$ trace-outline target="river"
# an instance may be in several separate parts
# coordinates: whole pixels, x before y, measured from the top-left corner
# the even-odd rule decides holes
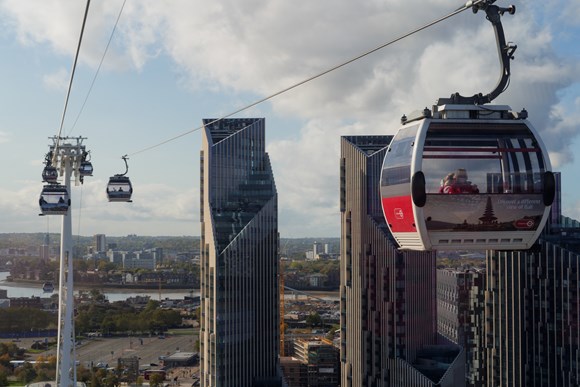
[[[186,296],[199,296],[200,292],[196,289],[194,290],[160,289],[145,289],[139,290],[118,288],[114,289],[108,288],[104,290],[101,290],[110,302],[123,301],[130,297],[149,295],[153,300],[178,299],[182,299]],[[5,289],[9,298],[22,297],[50,297],[51,293],[45,293],[42,289],[42,284],[11,282],[5,281],[10,272],[0,272],[0,289]],[[339,301],[339,291],[300,291],[300,293],[295,293],[290,290],[286,290],[285,299],[290,300],[303,299],[307,298],[306,294],[310,294],[316,298],[333,301]],[[53,293],[57,295],[57,290]],[[75,295],[79,292],[75,290]]]
[[[123,301],[130,297],[149,295],[153,300],[176,299],[182,299],[186,296],[200,296],[199,290],[185,290],[170,289],[164,290],[162,287],[161,290],[157,289],[128,290],[119,288],[120,289],[109,289],[101,290],[110,302]],[[11,282],[5,281],[10,272],[0,272],[0,289],[7,290],[7,295],[9,298],[24,297],[50,297],[51,293],[45,293],[42,289],[42,284]],[[57,294],[58,290],[51,294]]]

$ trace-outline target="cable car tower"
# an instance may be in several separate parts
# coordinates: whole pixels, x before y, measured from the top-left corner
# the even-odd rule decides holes
[[[75,345],[74,314],[73,260],[72,225],[71,219],[70,196],[71,181],[73,178],[76,186],[82,184],[85,176],[91,176],[93,168],[87,158],[88,153],[83,144],[84,137],[63,137],[55,136],[48,138],[54,141],[47,156],[45,171],[49,171],[50,181],[45,180],[48,184],[43,189],[40,200],[42,215],[62,215],[61,240],[59,274],[59,316],[57,354],[56,385],[65,387],[76,386]],[[60,207],[58,211],[53,211],[51,206],[46,204],[55,193],[66,195],[65,205]],[[62,184],[55,183],[58,177],[51,171],[55,171],[62,180]],[[43,178],[47,174],[43,172]]]

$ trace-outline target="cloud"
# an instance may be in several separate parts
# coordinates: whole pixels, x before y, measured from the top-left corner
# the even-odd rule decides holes
[[[74,234],[89,235],[100,233],[106,233],[110,235],[123,235],[134,233],[137,229],[141,235],[199,235],[199,193],[194,189],[183,191],[170,187],[153,184],[138,185],[135,190],[133,203],[109,203],[105,194],[106,181],[94,180],[87,176],[84,186],[71,186],[71,210]],[[61,216],[49,216],[39,217],[40,210],[37,203],[43,186],[37,182],[23,181],[16,184],[17,190],[0,188],[0,195],[3,199],[0,203],[0,212],[4,218],[0,225],[0,232],[13,232],[17,230],[45,230],[47,226],[60,229]]]
[[[69,79],[70,76],[68,71],[64,68],[60,68],[57,72],[50,74],[45,75],[43,78],[43,83],[47,88],[56,90],[61,91],[66,91],[68,87]]]
[[[5,143],[11,142],[10,141],[11,135],[11,133],[3,131],[0,131],[0,144]]]
[[[60,0],[47,0],[39,2],[24,2],[16,0],[1,0],[0,5],[0,21],[14,32],[16,39],[23,45],[32,47],[46,45],[53,49],[55,53],[73,58],[77,49],[86,3],[82,2],[68,2]],[[118,0],[91,2],[82,41],[81,52],[79,56],[79,63],[84,63],[96,68],[103,57],[105,47],[122,6],[123,2]],[[112,68],[120,70],[130,68],[136,63],[131,55],[134,50],[134,41],[129,40],[128,35],[115,34],[115,39],[107,54],[107,59],[104,63],[104,69]]]
[[[119,70],[142,69],[160,56],[170,58],[179,74],[184,74],[190,88],[243,95],[266,96],[313,76],[454,10],[458,4],[456,0],[388,2],[377,1],[337,3],[329,0],[297,4],[276,0],[223,0],[209,3],[198,0],[177,0],[170,2],[143,0],[127,3],[105,65],[109,68]],[[278,135],[268,145],[280,197],[280,209],[286,218],[284,227],[299,232],[320,234],[322,229],[337,231],[339,137],[344,134],[394,134],[402,114],[432,106],[436,99],[457,92],[466,95],[492,91],[500,72],[492,27],[481,12],[475,15],[468,11],[273,99],[269,102],[278,119],[295,120],[303,124],[290,134]],[[527,109],[533,123],[546,142],[556,167],[573,161],[574,151],[570,146],[577,136],[578,106],[562,100],[562,91],[580,83],[579,58],[556,53],[558,30],[546,12],[557,17],[561,10],[575,11],[576,2],[559,1],[554,4],[528,2],[519,6],[516,14],[502,17],[507,40],[518,44],[509,89],[494,102],[511,105],[514,110]],[[31,4],[16,0],[2,0],[0,7],[21,42],[28,45],[48,45],[61,55],[74,52],[84,6],[51,0]],[[99,222],[114,217],[125,223],[134,218],[143,221],[157,217],[161,220],[184,222],[198,217],[190,203],[196,192],[180,192],[164,186],[148,185],[135,192],[141,198],[131,205],[105,206],[101,188],[95,188],[93,200],[100,205],[86,211]],[[122,2],[110,0],[91,5],[81,60],[96,68]],[[268,125],[267,130],[275,130],[275,125]],[[567,22],[578,24],[577,18]]]
[[[563,215],[567,216],[575,220],[580,220],[580,200],[575,200],[569,210],[564,214]]]
[[[340,142],[340,135],[349,134],[362,134],[363,129],[355,125],[345,126],[338,121],[325,121],[313,120],[301,129],[299,140],[283,140],[271,142],[267,148],[273,167],[279,199],[281,227],[281,233],[288,236],[298,236],[311,235],[324,236],[321,231],[324,225],[334,224],[333,235],[339,234],[339,210],[338,185]]]

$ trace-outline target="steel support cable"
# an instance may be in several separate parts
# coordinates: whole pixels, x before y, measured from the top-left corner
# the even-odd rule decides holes
[[[76,246],[80,246],[81,225],[82,213],[82,208],[83,190],[84,184],[81,184],[81,191],[79,203],[79,207],[78,211],[79,213],[78,217],[77,234],[77,241]],[[73,246],[73,252],[74,250],[74,246]]]
[[[79,39],[75,56],[73,64],[64,106],[62,114],[61,121],[55,145],[52,163],[56,164],[57,160],[58,148],[62,131],[67,109],[69,99],[72,87],[72,85],[80,51],[81,44],[90,4],[90,0],[87,0],[87,2],[82,24]]]
[[[77,116],[73,124],[70,129],[68,134],[70,134],[76,125],[79,118],[83,111],[99,73],[111,43],[121,16],[125,5],[127,0],[124,0],[111,33],[103,54],[88,91],[86,96],[81,107]]]
[[[269,100],[280,95],[343,67],[384,48],[430,27],[452,17],[487,0],[477,0],[471,1],[447,15],[442,17],[402,35],[390,41],[328,69],[318,74],[305,79],[270,95],[207,123],[207,125],[211,125]],[[130,157],[153,149],[178,139],[194,132],[203,129],[203,125],[182,133],[153,145],[129,154]]]

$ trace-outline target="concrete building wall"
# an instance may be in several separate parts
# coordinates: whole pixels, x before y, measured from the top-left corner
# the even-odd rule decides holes
[[[379,189],[379,181],[383,158],[392,136],[344,136],[341,140],[340,191],[341,233],[341,387],[386,386],[430,386],[435,384],[412,365],[418,352],[423,346],[435,344],[436,340],[435,252],[399,252],[394,242],[383,217]]]

